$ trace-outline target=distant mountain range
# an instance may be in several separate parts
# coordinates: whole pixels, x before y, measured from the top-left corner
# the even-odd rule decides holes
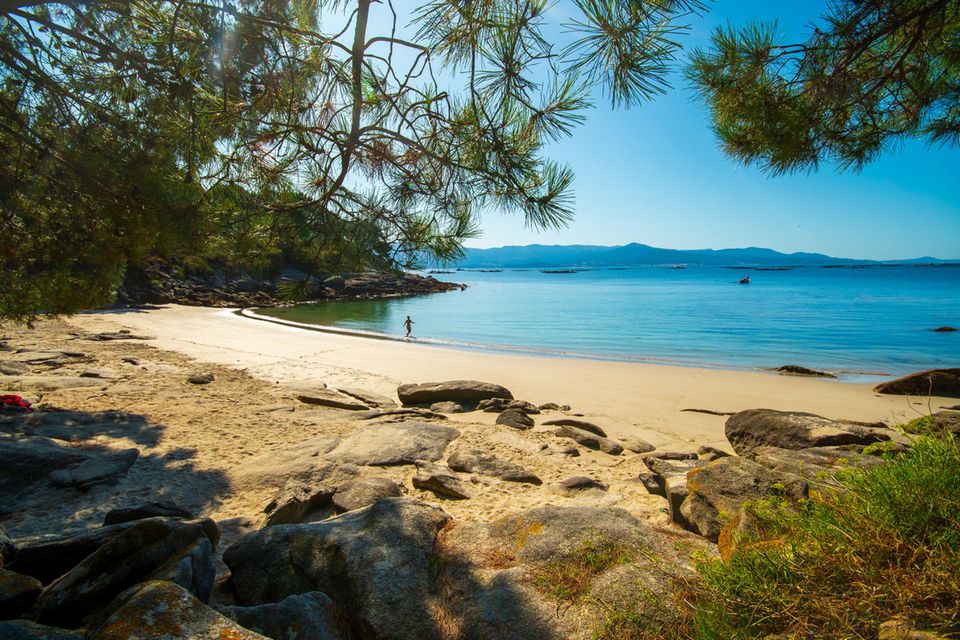
[[[750,247],[746,248],[683,250],[659,248],[637,243],[621,246],[569,245],[543,245],[509,246],[485,249],[467,248],[465,258],[452,266],[462,268],[542,268],[565,267],[618,267],[652,265],[755,266],[757,267],[853,265],[876,264],[936,264],[958,262],[957,260],[943,260],[931,257],[892,261],[874,261],[837,258],[817,253],[784,253],[766,248]]]

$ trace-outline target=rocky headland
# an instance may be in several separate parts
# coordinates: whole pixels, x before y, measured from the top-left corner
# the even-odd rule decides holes
[[[322,274],[312,275],[292,267],[278,267],[267,272],[256,275],[244,270],[214,264],[206,269],[188,270],[160,260],[153,260],[146,266],[130,270],[117,295],[117,305],[124,306],[171,303],[192,306],[219,307],[267,307],[297,301],[340,300],[426,294],[463,289],[465,285],[440,281],[432,277],[409,273],[377,272]]]

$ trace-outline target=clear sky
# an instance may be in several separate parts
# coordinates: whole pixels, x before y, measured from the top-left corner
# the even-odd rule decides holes
[[[710,129],[707,110],[696,102],[686,81],[677,73],[672,91],[652,102],[628,111],[613,112],[599,95],[585,125],[576,130],[573,137],[552,147],[553,158],[570,164],[576,172],[577,218],[568,228],[558,231],[537,232],[525,229],[521,215],[492,213],[482,216],[483,237],[467,242],[468,246],[487,247],[514,244],[590,244],[617,245],[633,242],[678,249],[764,246],[787,252],[811,251],[849,258],[898,259],[925,256],[960,259],[960,148],[932,148],[913,140],[857,173],[838,173],[833,167],[823,167],[818,174],[769,177],[757,168],[746,168],[723,156]],[[777,20],[780,30],[796,42],[823,10],[826,2],[814,0],[767,1],[716,0],[705,17],[690,19],[693,29],[684,42],[690,47],[706,44],[713,27],[728,23],[741,24],[753,19]]]

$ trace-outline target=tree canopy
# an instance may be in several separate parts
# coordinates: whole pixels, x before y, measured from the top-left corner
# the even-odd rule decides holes
[[[127,266],[155,252],[190,260],[218,254],[261,263],[278,255],[313,271],[409,266],[424,255],[441,260],[456,256],[463,240],[477,233],[477,211],[495,209],[520,213],[533,228],[563,225],[573,216],[572,171],[547,157],[546,145],[573,132],[598,86],[615,107],[635,105],[665,89],[667,69],[676,54],[685,16],[703,8],[697,0],[573,0],[561,4],[569,44],[557,47],[545,34],[553,18],[548,0],[428,1],[401,16],[393,0],[0,0],[0,204],[2,208],[0,317],[28,317],[35,312],[70,312],[107,301]]]
[[[806,42],[789,44],[778,39],[775,25],[757,24],[717,29],[709,48],[694,52],[689,74],[712,113],[715,131],[726,153],[746,164],[756,164],[774,174],[816,169],[824,162],[834,162],[842,169],[859,169],[884,151],[907,138],[921,138],[935,144],[956,145],[960,139],[960,2],[956,0],[835,0]]]

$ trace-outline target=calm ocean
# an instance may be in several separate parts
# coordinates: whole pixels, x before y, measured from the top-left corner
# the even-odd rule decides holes
[[[960,268],[903,266],[899,267],[838,268],[803,267],[785,271],[745,271],[717,267],[598,269],[551,275],[536,269],[495,272],[460,271],[437,278],[468,284],[467,290],[418,297],[300,305],[260,312],[289,320],[402,336],[404,319],[409,314],[415,322],[413,335],[421,342],[473,348],[749,369],[795,364],[845,373],[902,374],[931,367],[960,366],[960,332],[937,333],[930,330],[945,325],[960,327]],[[749,273],[751,285],[737,285],[737,280]]]

